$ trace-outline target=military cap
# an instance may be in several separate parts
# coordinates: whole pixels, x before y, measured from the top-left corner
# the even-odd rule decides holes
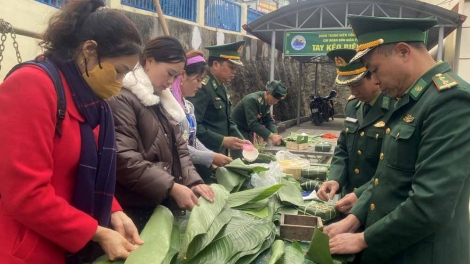
[[[280,100],[284,100],[287,94],[287,89],[283,83],[279,81],[275,80],[271,81],[269,81],[266,85],[266,89],[275,99]]]
[[[353,15],[348,15],[348,20],[358,40],[357,55],[350,61],[354,61],[360,58],[379,45],[402,42],[425,42],[426,35],[425,32],[429,29],[437,24],[437,18],[402,18],[376,17]]]
[[[337,68],[337,76],[335,82],[339,85],[350,85],[359,81],[367,74],[367,70],[364,66],[360,60],[353,62],[349,64],[347,63],[356,55],[356,51],[352,49],[337,49],[331,51],[326,54],[330,59],[334,61]]]
[[[209,57],[218,57],[226,59],[235,64],[241,66],[243,66],[243,64],[240,60],[240,54],[243,49],[245,42],[246,41],[238,41],[240,42],[236,42],[222,45],[205,47],[205,49],[209,50]]]

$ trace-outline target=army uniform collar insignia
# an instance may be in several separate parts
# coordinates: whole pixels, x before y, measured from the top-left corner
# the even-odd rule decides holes
[[[258,97],[258,102],[261,103],[262,102],[262,98],[260,97]]]
[[[412,123],[414,120],[414,118],[412,114],[407,114],[403,119],[404,122],[408,123]]]
[[[375,125],[374,123],[374,127],[381,128],[381,127],[385,127],[385,122],[384,121],[381,121],[377,122]]]
[[[390,104],[390,97],[386,96],[383,96],[382,103],[382,108],[388,110],[389,110]]]
[[[359,108],[362,102],[360,101],[359,101],[356,106],[355,108],[357,108],[355,109]]]
[[[427,88],[428,83],[421,78],[411,87],[411,88],[409,92],[411,97],[416,100],[418,100],[421,95],[425,90],[426,86]]]
[[[231,95],[227,93],[227,99],[230,100],[231,96]]]
[[[216,97],[214,98],[216,101],[220,101],[222,99],[220,97]]]
[[[214,89],[216,90],[218,87],[216,80],[212,79],[214,80],[211,81]]]

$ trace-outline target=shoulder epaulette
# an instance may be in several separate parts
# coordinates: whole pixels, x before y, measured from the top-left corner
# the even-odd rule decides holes
[[[350,95],[347,100],[350,101],[356,98],[355,97],[354,95]]]
[[[206,75],[206,77],[202,80],[201,84],[203,85],[207,85],[208,81],[209,83],[210,77],[211,76]]]
[[[449,89],[458,85],[458,82],[447,73],[441,74],[443,73],[439,73],[432,77],[433,82],[439,91]]]

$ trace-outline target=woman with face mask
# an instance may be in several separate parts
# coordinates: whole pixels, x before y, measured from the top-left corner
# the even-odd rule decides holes
[[[101,0],[69,1],[65,7],[51,18],[41,44],[46,53],[39,60],[49,61],[60,73],[66,105],[63,121],[60,126],[60,133],[56,131],[58,93],[49,74],[37,66],[27,65],[15,70],[0,86],[0,144],[2,151],[0,162],[0,238],[0,263],[25,264],[75,263],[92,262],[94,258],[102,254],[101,247],[110,259],[125,258],[136,248],[135,244],[142,244],[134,224],[124,213],[114,198],[115,178],[115,140],[113,118],[108,104],[103,100],[119,93],[124,76],[138,61],[142,43],[135,25],[119,11],[106,8]]]
[[[183,138],[187,141],[191,159],[194,164],[202,165],[206,167],[224,166],[232,161],[231,158],[219,153],[215,153],[204,146],[196,137],[196,129],[197,125],[194,113],[194,107],[191,102],[185,100],[185,97],[194,97],[197,92],[202,88],[202,82],[206,76],[208,68],[202,52],[195,50],[193,50],[186,53],[187,63],[182,73],[173,84],[171,88],[172,94],[178,102],[181,110],[175,109],[173,117],[180,122]]]
[[[191,210],[195,205],[199,205],[197,196],[202,196],[209,201],[214,201],[214,191],[204,183],[191,162],[186,142],[182,137],[175,111],[181,111],[180,107],[171,93],[169,88],[184,70],[186,59],[182,44],[173,37],[163,36],[149,41],[146,45],[138,67],[125,77],[123,88],[119,96],[111,98],[109,102],[113,111],[116,130],[118,161],[116,195],[124,210],[136,223],[139,230],[144,227],[151,215],[156,205],[162,204],[168,207],[176,213],[182,213],[186,210]]]

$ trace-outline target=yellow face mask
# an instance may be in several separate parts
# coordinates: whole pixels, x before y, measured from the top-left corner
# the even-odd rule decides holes
[[[121,89],[123,84],[117,81],[116,80],[117,73],[115,69],[111,64],[107,62],[102,62],[101,67],[97,65],[90,71],[88,71],[88,77],[86,73],[81,74],[87,83],[96,95],[102,99],[109,99],[110,97],[118,95]]]

